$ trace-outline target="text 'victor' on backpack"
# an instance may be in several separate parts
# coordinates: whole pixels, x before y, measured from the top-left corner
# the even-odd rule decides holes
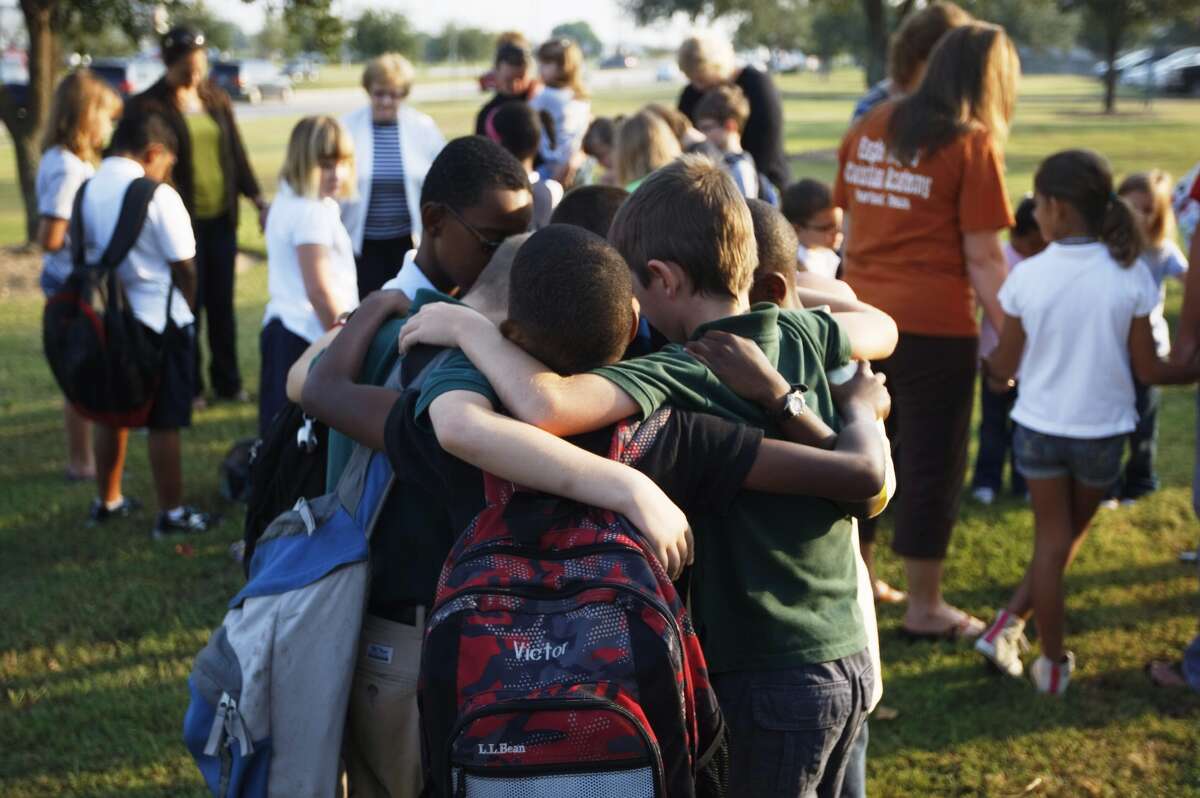
[[[48,299],[43,316],[43,342],[45,354],[57,382],[67,399],[86,417],[112,427],[137,427],[145,425],[159,384],[163,360],[162,344],[137,321],[117,271],[139,238],[158,182],[145,177],[134,180],[126,191],[113,236],[97,262],[88,263],[85,256],[82,202],[87,182],[77,191],[69,229],[73,268],[63,287]],[[165,300],[169,314],[172,286]]]
[[[536,796],[607,798],[682,798],[721,795],[726,753],[722,721],[698,641],[676,591],[640,534],[616,514],[523,490],[485,474],[488,504],[455,545],[443,570],[422,653],[420,704],[426,787],[434,795],[458,798],[529,798]],[[656,438],[671,411],[664,409],[642,424],[622,423],[615,433],[609,457],[633,463]]]

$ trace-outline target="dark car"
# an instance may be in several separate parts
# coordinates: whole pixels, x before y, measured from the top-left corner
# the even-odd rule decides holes
[[[275,64],[265,60],[250,59],[221,62],[212,65],[210,72],[210,79],[229,94],[231,98],[255,104],[269,97],[278,99],[285,102],[290,101],[293,94],[292,82]]]
[[[27,106],[29,94],[28,87],[28,72],[23,62],[16,58],[10,57],[4,57],[0,62],[0,83],[3,87],[4,92],[17,109],[19,114],[23,116]]]
[[[164,73],[164,67],[160,61],[138,58],[106,58],[92,60],[88,66],[91,71],[106,82],[123,98],[140,93],[151,86]]]
[[[296,58],[289,61],[284,65],[283,74],[287,77],[294,83],[317,80],[319,76],[319,66],[317,62],[310,58]]]

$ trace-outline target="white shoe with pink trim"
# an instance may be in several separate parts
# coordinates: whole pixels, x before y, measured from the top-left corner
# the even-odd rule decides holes
[[[1030,677],[1039,693],[1060,696],[1065,693],[1075,668],[1075,658],[1073,653],[1068,651],[1061,662],[1055,663],[1044,656],[1039,656],[1030,667]]]
[[[1005,610],[999,610],[995,619],[987,629],[975,642],[974,648],[1001,672],[1018,679],[1023,673],[1022,653],[1029,651],[1029,644],[1024,634],[1025,621]]]

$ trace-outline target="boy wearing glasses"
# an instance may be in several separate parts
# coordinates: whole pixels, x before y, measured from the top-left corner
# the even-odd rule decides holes
[[[797,255],[800,270],[834,280],[838,275],[841,260],[838,252],[842,245],[842,209],[834,206],[830,187],[818,180],[807,178],[790,185],[782,194],[782,211],[795,230],[800,243]]]

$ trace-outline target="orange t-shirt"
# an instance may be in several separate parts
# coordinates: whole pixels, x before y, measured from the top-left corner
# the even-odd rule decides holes
[[[903,333],[948,337],[978,335],[974,293],[967,275],[961,235],[971,232],[998,231],[1014,225],[1003,180],[1003,158],[988,132],[981,128],[971,130],[926,158],[906,167],[887,152],[886,131],[895,104],[889,102],[867,116],[848,132],[839,150],[839,167],[832,200],[849,216],[849,238],[844,259],[844,277],[862,300],[890,313]]]

